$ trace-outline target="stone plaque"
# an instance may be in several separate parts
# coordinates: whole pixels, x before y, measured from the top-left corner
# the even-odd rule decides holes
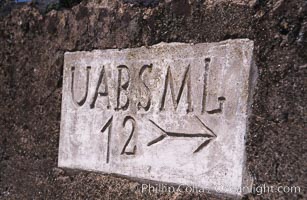
[[[89,52],[65,52],[64,65],[61,128],[58,166],[64,167],[113,173],[131,177],[179,185],[182,184],[212,191],[238,195],[242,193],[241,187],[246,186],[248,176],[245,172],[245,138],[248,128],[248,114],[250,110],[251,95],[256,76],[253,60],[253,42],[247,39],[229,40],[218,43],[186,44],[182,43],[163,43],[149,47],[118,50],[96,50]]]

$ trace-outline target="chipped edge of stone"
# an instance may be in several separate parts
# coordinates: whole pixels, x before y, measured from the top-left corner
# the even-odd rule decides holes
[[[250,71],[248,83],[248,87],[249,93],[248,91],[247,110],[246,132],[245,135],[245,143],[247,142],[247,138],[251,136],[249,125],[251,114],[252,116],[252,107],[255,93],[257,88],[258,72],[258,68],[255,62],[254,57],[254,43],[251,48],[252,48],[252,56],[250,66],[251,66]],[[248,168],[247,164],[246,163],[247,159],[246,144],[244,147],[243,166],[242,181],[241,192],[240,196],[242,196],[251,192],[252,187],[254,183],[254,180],[251,173]],[[246,188],[250,189],[247,192],[245,189]],[[244,190],[242,191],[243,188]]]
[[[88,51],[68,51],[64,53],[64,56],[67,55],[82,53],[94,53],[102,51],[115,52],[120,52],[127,51],[135,49],[144,48],[149,49],[153,49],[158,48],[164,45],[173,46],[183,46],[188,45],[192,46],[199,45],[209,45],[211,46],[218,45],[220,46],[235,43],[239,43],[237,42],[247,45],[251,45],[253,48],[254,43],[253,40],[246,38],[239,39],[230,39],[217,42],[207,43],[194,43],[174,42],[169,43],[161,41],[163,42],[155,44],[151,46],[143,46],[131,48],[121,48],[123,49],[115,48],[95,49]]]

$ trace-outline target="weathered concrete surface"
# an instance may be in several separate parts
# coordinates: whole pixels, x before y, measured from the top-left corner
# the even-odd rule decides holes
[[[59,167],[66,167],[93,170],[170,183],[191,185],[213,191],[234,194],[241,194],[241,188],[247,178],[245,171],[245,137],[247,130],[247,120],[250,104],[250,95],[256,79],[256,69],[252,59],[253,51],[253,42],[246,39],[229,40],[218,43],[187,44],[181,43],[161,43],[148,48],[144,47],[131,49],[117,50],[96,50],[89,52],[77,52],[65,53],[62,106],[60,146],[59,151]]]

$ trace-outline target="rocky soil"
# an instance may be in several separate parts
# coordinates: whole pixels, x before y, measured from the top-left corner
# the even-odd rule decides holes
[[[230,0],[217,3],[203,0],[153,1],[140,1],[85,1],[69,9],[54,10],[47,13],[40,12],[34,5],[25,4],[0,15],[0,163],[0,199],[176,199],[226,199],[231,197],[223,197],[212,194],[184,193],[142,193],[138,182],[109,175],[79,171],[65,170],[57,168],[61,100],[63,57],[65,51],[90,50],[95,49],[139,47],[145,45],[151,45],[161,42],[187,42],[191,43],[214,42],[232,38],[248,38],[255,41],[255,60],[259,70],[259,78],[253,105],[253,111],[250,121],[250,130],[247,140],[247,165],[257,185],[265,184],[275,186],[300,186],[302,191],[298,193],[267,193],[262,195],[252,194],[246,195],[243,199],[307,199],[306,189],[307,181],[306,165],[307,155],[306,125],[307,79],[307,2],[303,0],[260,0],[247,4],[232,4]]]

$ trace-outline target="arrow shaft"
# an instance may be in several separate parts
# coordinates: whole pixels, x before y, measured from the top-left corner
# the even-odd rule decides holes
[[[187,133],[171,132],[166,132],[167,135],[171,137],[213,137],[213,136],[209,134],[199,133]]]

